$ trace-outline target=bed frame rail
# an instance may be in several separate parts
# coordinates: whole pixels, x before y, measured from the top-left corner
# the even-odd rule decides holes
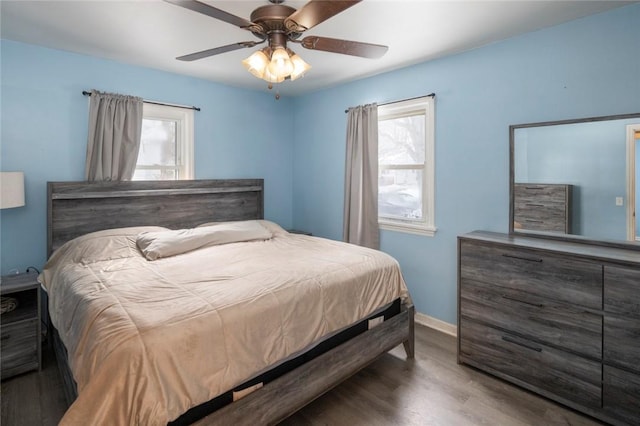
[[[308,362],[302,366],[278,378],[239,400],[218,410],[194,424],[200,426],[226,424],[261,425],[274,425],[280,422],[356,373],[399,344],[404,343],[407,358],[413,358],[414,326],[414,305],[403,305],[399,314]]]

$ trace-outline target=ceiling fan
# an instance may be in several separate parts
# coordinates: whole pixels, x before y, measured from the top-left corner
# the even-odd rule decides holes
[[[282,4],[284,0],[269,0],[270,4],[259,7],[252,12],[249,20],[234,15],[222,10],[196,0],[164,0],[167,2],[220,20],[251,32],[259,41],[243,41],[182,56],[175,58],[182,61],[192,61],[244,48],[250,48],[265,42],[269,45],[255,52],[248,58],[243,61],[243,65],[255,76],[271,83],[279,83],[287,79],[296,80],[312,67],[287,47],[287,43],[296,43],[307,49],[336,53],[367,58],[378,58],[384,55],[388,49],[388,46],[317,36],[307,36],[301,39],[301,34],[361,1],[323,0],[311,0],[298,10]]]

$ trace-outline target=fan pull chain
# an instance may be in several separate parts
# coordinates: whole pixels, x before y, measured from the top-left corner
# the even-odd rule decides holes
[[[278,90],[276,90],[275,99],[278,100],[280,99],[280,95]],[[271,90],[273,89],[273,84],[269,83],[268,85],[268,89]]]

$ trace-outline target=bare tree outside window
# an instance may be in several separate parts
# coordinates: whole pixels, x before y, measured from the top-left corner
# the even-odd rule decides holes
[[[431,235],[435,232],[433,212],[433,178],[434,174],[433,143],[433,98],[421,98],[380,106],[378,110],[378,162],[379,168],[378,191],[378,215],[381,228]]]
[[[425,153],[425,115],[414,115],[414,116],[395,118],[379,122],[379,216],[394,217],[413,219],[422,219],[423,215],[422,188]]]
[[[136,170],[134,176],[134,180],[176,180],[178,177],[177,169],[179,165],[177,156],[176,141],[177,122],[153,119],[143,119],[142,128],[142,135]]]
[[[145,103],[144,107],[141,140],[136,167],[133,180],[168,180],[193,179],[193,116],[192,111],[169,106],[149,105]]]

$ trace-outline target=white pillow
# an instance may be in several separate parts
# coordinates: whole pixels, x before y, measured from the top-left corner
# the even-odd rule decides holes
[[[272,232],[273,236],[285,235],[289,233],[276,223],[268,220],[260,219],[256,220],[239,221],[221,222],[209,222],[198,225],[197,228],[204,227],[214,226],[218,226],[226,224],[238,223],[247,222],[254,222],[258,223],[271,232]]]
[[[266,240],[273,237],[273,233],[256,221],[246,221],[244,222],[222,223],[215,226],[210,226],[187,229],[152,232],[143,232],[139,234],[136,240],[137,245],[145,257],[149,260],[172,256],[195,250],[202,247],[237,242],[261,240]]]

